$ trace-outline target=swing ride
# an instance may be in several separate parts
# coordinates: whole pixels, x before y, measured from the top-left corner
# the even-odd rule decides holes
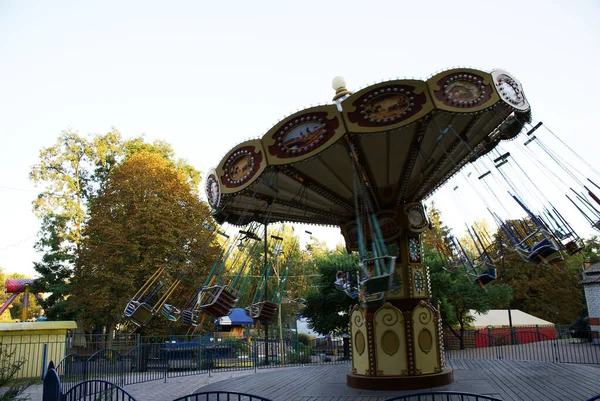
[[[540,122],[532,126],[523,137],[509,144],[500,144],[489,154],[472,163],[472,171],[467,174],[461,172],[463,178],[486,206],[501,234],[496,241],[492,241],[487,233],[478,233],[474,227],[467,226],[467,237],[473,244],[475,255],[468,256],[459,240],[449,233],[436,247],[445,269],[452,272],[461,267],[464,273],[474,277],[474,281],[483,286],[496,279],[495,266],[498,260],[490,256],[495,254],[501,257],[502,246],[513,250],[523,261],[533,264],[554,266],[566,256],[571,256],[583,250],[583,241],[557,207],[547,198],[536,180],[532,179],[521,164],[524,160],[532,162],[537,170],[547,178],[547,182],[552,184],[554,194],[563,194],[593,228],[598,229],[595,203],[600,204],[595,194],[585,183],[595,184],[581,169],[568,162],[549,145],[533,134],[544,125]],[[524,214],[522,218],[513,219],[501,216],[501,210],[508,215],[505,200],[513,201]],[[573,152],[575,157],[582,161],[586,169],[598,174],[590,165]],[[461,215],[461,200],[455,200],[459,215]],[[542,154],[536,153],[531,148],[536,145],[542,150]],[[561,146],[572,151],[568,146],[557,137]],[[459,185],[453,187],[453,194],[458,194]],[[512,144],[511,152],[504,149]],[[488,246],[494,247],[497,251],[491,251]],[[574,193],[576,201],[569,197]]]
[[[468,253],[459,239],[450,235],[436,246],[447,271],[462,271],[483,287],[496,279],[496,263],[503,258],[503,247],[510,246],[524,259],[535,264],[552,264],[561,259],[563,251],[570,255],[581,250],[581,240],[551,202],[530,202],[522,183],[513,182],[509,171],[521,169],[513,154],[502,147],[529,126],[523,152],[529,152],[532,145],[540,146],[553,161],[563,166],[567,163],[532,134],[543,124],[531,125],[530,107],[519,82],[507,72],[460,68],[440,72],[427,80],[390,80],[350,93],[341,78],[335,78],[333,104],[308,108],[290,115],[268,130],[262,138],[245,141],[231,149],[206,178],[206,193],[215,223],[239,230],[233,238],[221,238],[222,251],[200,289],[195,291],[182,307],[169,300],[184,276],[171,276],[165,268],[158,270],[142,287],[125,309],[125,316],[140,328],[157,314],[187,324],[194,330],[227,313],[239,303],[253,319],[266,323],[273,320],[287,290],[289,267],[277,265],[283,237],[268,234],[268,226],[287,222],[340,227],[348,252],[358,252],[358,266],[340,266],[334,287],[360,302],[349,314],[352,343],[352,372],[347,375],[348,386],[367,389],[413,389],[443,385],[453,381],[452,370],[444,366],[440,313],[430,302],[431,292],[428,268],[424,265],[421,235],[430,225],[422,202],[455,176],[462,175],[467,165],[480,169],[470,179],[505,238],[497,242],[483,229],[467,225],[467,230],[477,254]],[[596,230],[600,230],[600,201],[588,187],[595,182],[578,178],[577,184],[587,184],[565,196]],[[513,220],[493,204],[492,179],[528,217],[527,221]],[[237,299],[252,270],[261,270],[248,298]],[[229,284],[224,273],[238,270]],[[262,245],[264,261],[249,256],[259,253]],[[276,274],[276,288],[268,282]]]
[[[340,268],[335,285],[349,296],[359,298],[360,306],[351,311],[352,371],[347,377],[348,386],[363,388],[423,388],[452,382],[452,371],[444,367],[438,311],[432,306],[428,272],[423,260],[420,235],[430,226],[421,202],[465,166],[492,151],[501,141],[515,138],[531,118],[530,109],[519,82],[504,71],[485,72],[471,69],[455,69],[438,73],[427,81],[397,80],[379,83],[352,94],[339,77],[334,80],[334,104],[308,108],[283,119],[261,138],[243,142],[229,151],[207,178],[206,187],[207,197],[216,222],[242,225],[254,222],[266,225],[284,222],[306,223],[340,227],[349,252],[358,251],[358,275],[354,275],[351,268]],[[453,253],[455,269],[463,258]],[[496,255],[489,254],[490,264]]]

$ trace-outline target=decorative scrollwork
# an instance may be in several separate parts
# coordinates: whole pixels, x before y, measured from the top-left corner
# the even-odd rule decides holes
[[[427,324],[431,321],[432,317],[432,316],[431,312],[427,309],[423,309],[419,314],[419,320],[421,324]]]
[[[355,313],[353,317],[353,324],[357,327],[362,327],[364,324],[365,320],[363,316],[359,313]]]
[[[386,326],[391,326],[395,325],[398,321],[399,319],[399,315],[397,310],[390,308],[384,308],[386,309],[381,309],[378,313],[382,315],[381,320]]]

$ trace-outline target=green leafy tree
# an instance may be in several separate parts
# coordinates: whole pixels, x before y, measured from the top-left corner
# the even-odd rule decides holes
[[[206,251],[204,245],[211,234],[208,230],[201,230],[202,225],[210,219],[207,205],[199,201],[186,173],[178,170],[161,155],[140,149],[108,175],[105,185],[92,204],[77,260],[73,283],[70,309],[77,313],[79,319],[87,329],[95,327],[106,327],[109,332],[121,321],[121,315],[126,304],[147,279],[160,268],[167,265],[171,279],[182,279],[183,283],[170,301],[176,304],[185,302],[186,293],[190,295],[199,288],[218,252],[217,243]]]
[[[30,179],[42,189],[33,204],[35,213],[41,223],[40,234],[35,246],[36,250],[42,254],[42,261],[34,263],[34,269],[41,275],[37,282],[39,289],[51,294],[43,303],[49,319],[70,319],[75,318],[68,307],[69,288],[82,237],[82,232],[89,217],[89,208],[97,194],[104,186],[107,178],[114,169],[128,157],[143,149],[160,155],[172,165],[181,171],[185,171],[187,181],[194,184],[199,183],[200,173],[183,160],[176,160],[172,149],[164,140],[148,144],[141,137],[125,140],[114,127],[109,133],[90,137],[84,137],[73,131],[66,131],[61,134],[55,144],[40,151],[39,161],[30,171]]]
[[[351,272],[356,272],[358,268],[358,262],[355,255],[352,254],[332,252],[327,255],[320,257],[315,260],[320,275],[318,283],[318,289],[309,293],[306,302],[306,308],[302,311],[302,315],[307,318],[310,327],[315,331],[322,334],[327,334],[331,333],[336,334],[347,333],[348,329],[348,313],[353,305],[357,304],[357,300],[348,296],[343,292],[336,289],[334,285],[336,278],[336,274],[341,268]]]

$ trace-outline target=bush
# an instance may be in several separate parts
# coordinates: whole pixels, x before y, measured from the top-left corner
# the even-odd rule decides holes
[[[3,387],[11,382],[12,379],[25,363],[27,360],[23,358],[19,359],[13,359],[15,352],[10,350],[8,346],[3,346],[0,342],[0,387]],[[12,400],[24,391],[31,383],[26,384],[22,384],[10,386],[8,390],[0,396],[0,401],[7,401]]]
[[[299,333],[298,336],[298,341],[302,344],[306,346],[310,346],[311,340],[311,336],[305,333]]]

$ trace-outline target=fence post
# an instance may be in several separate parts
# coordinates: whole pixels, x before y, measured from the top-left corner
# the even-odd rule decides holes
[[[51,360],[47,369],[47,373],[44,378],[43,385],[43,390],[42,401],[61,401],[62,395],[62,389],[59,377],[55,370],[54,364]]]
[[[257,371],[258,355],[258,351],[256,339],[254,337],[252,340],[253,347],[254,365],[255,374]]]
[[[536,329],[537,339],[538,342],[541,342],[541,336],[540,332],[539,325],[536,325]]]
[[[41,375],[41,379],[44,380],[46,374],[47,364],[46,360],[47,360],[47,343],[43,344],[42,355]]]

